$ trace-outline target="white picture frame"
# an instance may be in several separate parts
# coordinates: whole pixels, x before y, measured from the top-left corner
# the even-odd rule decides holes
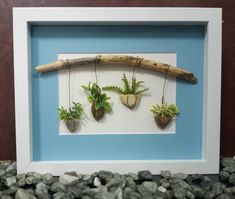
[[[77,170],[82,173],[91,173],[100,170],[109,170],[122,173],[135,172],[142,170],[149,170],[154,174],[159,174],[160,170],[170,170],[176,172],[211,174],[218,173],[219,169],[220,129],[220,117],[221,61],[221,42],[222,10],[219,8],[38,8],[13,8],[14,48],[14,67],[15,89],[15,105],[17,156],[17,169],[19,173],[30,171],[35,171],[43,173],[50,172],[57,176],[68,170]],[[32,161],[32,149],[31,84],[30,76],[31,72],[30,28],[30,24],[113,24],[172,24],[176,25],[187,24],[191,25],[198,24],[203,24],[205,27],[205,45],[204,50],[205,54],[204,71],[203,108],[202,156],[201,160],[118,160],[72,161]]]

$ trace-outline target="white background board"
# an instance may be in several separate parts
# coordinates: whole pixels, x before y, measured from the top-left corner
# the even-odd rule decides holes
[[[107,92],[107,95],[111,97],[110,101],[112,105],[112,113],[105,114],[104,118],[97,122],[93,117],[91,113],[91,103],[87,101],[87,96],[81,85],[88,85],[89,82],[95,82],[95,66],[81,66],[70,69],[70,85],[71,101],[83,103],[85,113],[80,123],[81,125],[75,133],[70,133],[65,126],[64,122],[60,122],[59,131],[61,135],[99,134],[128,134],[175,133],[175,119],[163,130],[158,128],[155,122],[153,113],[150,110],[151,106],[161,102],[164,79],[164,75],[156,71],[135,67],[135,77],[139,80],[144,81],[144,86],[150,89],[148,90],[145,96],[143,96],[137,106],[133,109],[128,108],[122,104],[117,94],[111,92]],[[110,65],[102,66],[97,65],[97,82],[100,87],[111,85],[118,85],[123,87],[123,83],[121,79],[123,78],[123,73],[125,73],[128,79],[131,81],[133,71],[133,67],[127,66]],[[69,107],[69,69],[59,71],[58,85],[59,93],[59,106]],[[128,54],[129,55],[157,61],[172,65],[176,65],[176,53],[154,53]],[[166,83],[165,98],[168,103],[176,103],[176,84],[175,77],[168,76]],[[60,54],[57,59],[69,59],[87,57],[91,56],[94,57],[98,54]]]

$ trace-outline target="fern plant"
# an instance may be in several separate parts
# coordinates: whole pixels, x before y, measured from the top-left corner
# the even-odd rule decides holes
[[[158,104],[154,106],[152,106],[151,110],[150,108],[151,112],[152,112],[156,115],[163,116],[161,117],[165,116],[172,117],[178,116],[176,115],[180,112],[179,111],[178,107],[174,104],[169,104],[169,105],[166,103],[162,103],[164,104]]]
[[[68,109],[67,109],[62,106],[60,107],[62,108],[58,108],[58,115],[59,119],[64,121],[68,120],[72,120],[76,119],[78,120],[80,119],[82,114],[83,114],[84,110],[82,106],[82,104],[73,102],[73,106]]]
[[[158,127],[162,129],[164,128],[171,122],[172,118],[173,117],[177,116],[178,113],[179,115],[179,110],[177,106],[175,104],[171,104],[163,103],[164,104],[159,104],[152,106],[153,107],[149,110],[155,114],[155,121]]]
[[[122,80],[124,84],[124,86],[123,88],[119,86],[115,85],[107,86],[102,88],[102,90],[106,91],[110,91],[118,94],[127,95],[127,94],[140,95],[144,94],[148,89],[143,86],[144,81],[137,81],[135,77],[132,77],[131,84],[128,80],[125,73],[124,72]]]
[[[107,96],[106,93],[103,93],[100,87],[95,83],[88,82],[90,83],[86,86],[87,85],[82,85],[82,88],[88,93],[88,97],[87,98],[90,103],[92,103],[92,113],[94,117],[96,120],[100,120],[103,116],[105,111],[106,112],[110,112],[112,109],[110,104],[108,100],[111,98]]]
[[[66,125],[70,132],[75,132],[78,128],[79,124],[78,120],[80,120],[82,115],[84,111],[82,104],[73,102],[73,106],[69,107],[69,109],[67,109],[62,106],[60,107],[62,108],[58,108],[58,116],[60,120],[64,121]]]
[[[144,81],[137,81],[135,77],[132,77],[132,78],[131,82],[129,82],[124,72],[122,80],[124,85],[124,87],[123,88],[116,85],[107,86],[102,88],[105,91],[110,91],[120,95],[121,102],[126,106],[131,109],[134,108],[137,103],[142,95],[149,89],[143,86]]]

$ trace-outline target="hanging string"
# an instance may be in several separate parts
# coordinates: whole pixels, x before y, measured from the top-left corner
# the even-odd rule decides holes
[[[167,76],[169,71],[170,65],[165,65],[168,66],[165,71],[164,83],[162,93],[162,104],[166,103],[165,102],[165,91]]]
[[[71,77],[71,69],[69,66],[68,73],[69,73],[68,78],[68,86],[69,100],[69,109],[71,106],[71,79],[70,81]]]
[[[135,76],[136,66],[140,66],[142,61],[145,59],[137,56],[136,62],[134,63],[133,68],[132,75],[132,79],[136,77]]]
[[[97,66],[98,62],[101,58],[102,56],[101,55],[97,55],[95,59],[95,64],[94,68],[95,72],[95,82],[97,85],[97,78],[98,80],[97,75]]]

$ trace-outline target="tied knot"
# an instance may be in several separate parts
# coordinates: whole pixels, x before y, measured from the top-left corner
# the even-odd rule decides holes
[[[66,60],[60,60],[62,65],[62,68],[65,69],[70,67],[70,64],[68,59],[64,59]]]

